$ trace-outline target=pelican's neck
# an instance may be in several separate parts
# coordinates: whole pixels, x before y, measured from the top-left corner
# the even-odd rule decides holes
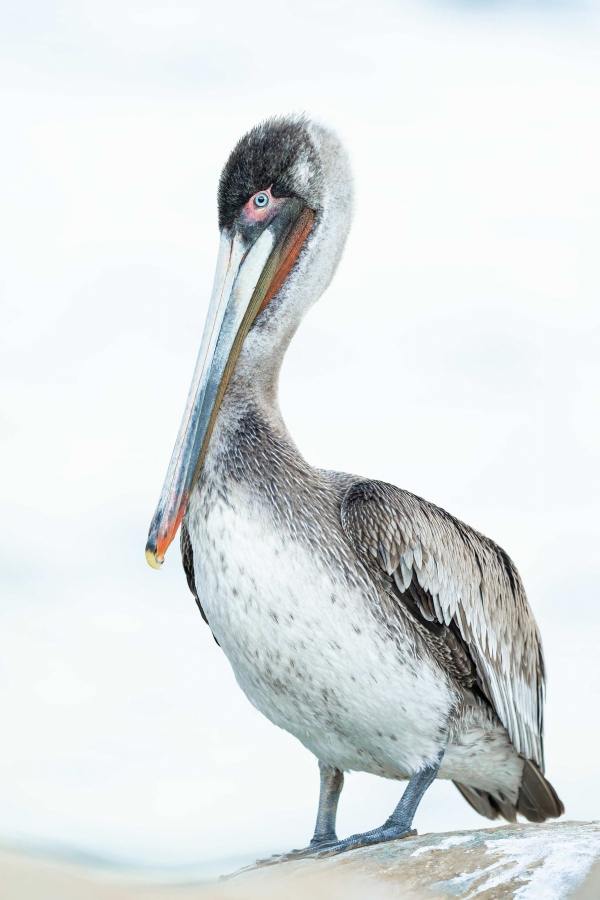
[[[282,335],[267,348],[265,341],[251,341],[245,353],[241,354],[220,406],[200,477],[197,483],[197,490],[208,491],[210,497],[216,486],[219,492],[228,491],[232,480],[255,493],[269,480],[275,469],[289,468],[306,473],[310,467],[303,458],[285,424],[280,410],[278,394],[279,373],[284,354],[291,337]]]
[[[218,418],[224,426],[231,425],[251,407],[282,436],[290,439],[281,416],[278,398],[279,376],[285,353],[304,316],[327,288],[339,263],[350,228],[353,203],[352,179],[347,155],[338,137],[331,130],[312,122],[308,127],[319,161],[319,171],[315,177],[315,200],[306,199],[315,213],[314,223],[294,267],[279,291],[255,322],[246,337],[225,395]]]
[[[279,402],[279,382],[281,367],[288,347],[301,321],[301,316],[284,315],[281,307],[277,310],[273,310],[269,320],[258,324],[249,332],[224,397],[219,417],[227,421],[231,427],[235,427],[235,422],[252,410],[277,431],[282,436],[289,436],[282,417]]]

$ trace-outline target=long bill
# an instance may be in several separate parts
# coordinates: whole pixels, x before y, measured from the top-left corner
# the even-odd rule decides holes
[[[315,213],[295,198],[289,198],[274,219],[256,235],[245,229],[224,230],[221,235],[216,272],[208,314],[198,357],[183,417],[159,501],[150,526],[145,555],[150,566],[157,569],[162,565],[166,551],[176,534],[184,514],[194,480],[202,465],[219,408],[244,341],[254,320],[282,285],[312,227]]]

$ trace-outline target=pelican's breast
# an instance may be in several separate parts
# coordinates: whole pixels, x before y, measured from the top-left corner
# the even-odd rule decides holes
[[[193,546],[196,588],[214,634],[233,667],[237,681],[255,707],[276,724],[290,732],[322,760],[343,769],[357,769],[391,777],[407,776],[426,760],[435,758],[454,698],[452,689],[441,671],[416,654],[409,633],[394,636],[377,612],[380,587],[349,571],[349,564],[330,552],[318,552],[313,541],[318,529],[319,509],[304,511],[316,517],[312,524],[299,522],[296,534],[274,524],[267,495],[259,496],[244,483],[231,483],[225,492],[198,488],[190,499],[187,523]],[[312,542],[305,539],[298,529],[312,532]]]

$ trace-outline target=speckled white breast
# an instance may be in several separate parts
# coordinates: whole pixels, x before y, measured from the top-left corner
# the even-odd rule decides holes
[[[294,735],[321,760],[344,770],[362,770],[389,777],[406,777],[437,756],[440,738],[456,697],[441,671],[412,654],[410,646],[403,651],[369,609],[369,600],[360,589],[350,590],[332,566],[305,544],[276,529],[245,496],[243,486],[237,486],[228,504],[218,499],[210,506],[197,494],[191,497],[187,522],[193,547],[196,587],[212,630],[233,667],[238,683],[255,707],[276,724]]]

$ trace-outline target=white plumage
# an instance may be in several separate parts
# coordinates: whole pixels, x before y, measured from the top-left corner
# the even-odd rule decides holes
[[[211,369],[202,371],[216,398],[201,414],[205,436],[182,527],[182,549],[188,583],[247,697],[269,720],[296,736],[321,762],[321,799],[313,844],[333,851],[408,834],[418,801],[435,776],[454,780],[466,799],[483,815],[514,820],[518,811],[534,822],[562,814],[562,804],[543,774],[544,663],[539,633],[515,566],[499,546],[432,504],[394,486],[312,468],[299,454],[282,420],[277,401],[278,375],[285,351],[304,315],[329,284],[343,251],[352,216],[352,183],[347,156],[335,133],[303,118],[265,122],[240,140],[222,174],[219,195],[223,247],[253,248],[266,234],[277,254],[264,267],[281,266],[286,272],[272,297],[253,276],[252,299],[260,310],[236,345],[236,362],[222,370],[216,385]],[[381,829],[337,843],[334,814],[345,770],[359,770],[411,782],[394,814]],[[174,455],[171,472],[150,533],[151,562],[180,504],[186,469]],[[287,197],[289,213],[312,223],[292,252],[278,235],[277,216]],[[261,226],[250,202],[254,191],[270,192],[274,210]],[[183,439],[199,453],[201,442],[182,429]],[[218,357],[227,360],[233,335]]]

